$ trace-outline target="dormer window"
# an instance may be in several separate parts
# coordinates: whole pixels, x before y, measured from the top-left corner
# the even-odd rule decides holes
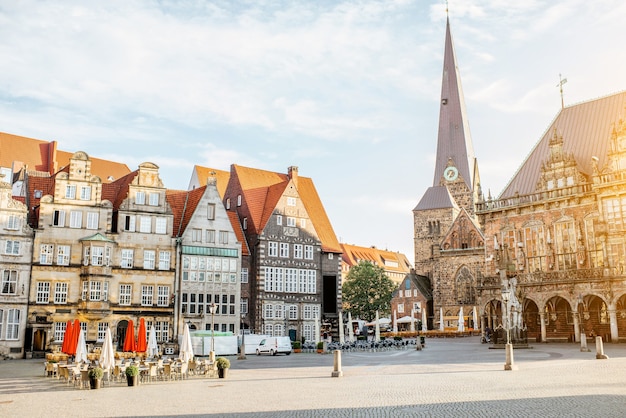
[[[81,189],[80,199],[83,200],[90,200],[91,198],[91,187],[89,186],[82,186]]]
[[[158,206],[159,204],[159,194],[157,193],[150,193],[149,196],[149,205],[152,206]]]
[[[68,199],[75,199],[76,197],[76,186],[74,185],[67,185],[66,187],[65,198]]]
[[[145,192],[141,191],[137,191],[135,197],[135,203],[139,205],[144,205],[145,203]]]

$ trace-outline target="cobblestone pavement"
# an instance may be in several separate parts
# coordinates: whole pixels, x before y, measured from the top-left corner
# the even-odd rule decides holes
[[[401,350],[366,353],[342,353],[343,377],[333,378],[333,355],[297,354],[288,357],[253,357],[241,362],[232,357],[228,379],[207,379],[195,377],[182,381],[143,384],[137,387],[128,387],[124,384],[112,384],[99,390],[74,389],[53,378],[43,377],[42,360],[20,360],[0,361],[0,417],[72,417],[170,416],[271,417],[580,417],[621,417],[626,415],[626,345],[605,344],[606,360],[596,360],[595,351],[581,352],[575,344],[537,344],[531,349],[514,351],[518,371],[504,371],[504,350],[489,350],[475,338],[428,340],[425,350]],[[282,361],[287,367],[276,367]]]

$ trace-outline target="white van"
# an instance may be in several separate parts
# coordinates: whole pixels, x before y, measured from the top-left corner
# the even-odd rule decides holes
[[[263,353],[267,353],[271,355],[275,355],[279,353],[283,353],[287,355],[290,355],[292,351],[291,341],[289,337],[269,337],[262,339],[256,350],[256,354],[260,355]]]

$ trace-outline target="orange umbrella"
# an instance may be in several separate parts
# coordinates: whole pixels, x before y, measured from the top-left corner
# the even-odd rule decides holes
[[[136,351],[136,344],[134,334],[134,325],[132,320],[129,320],[128,322],[123,349],[124,352],[132,352]]]
[[[72,339],[72,321],[68,319],[66,326],[66,328],[63,339],[62,347],[61,351],[64,353],[69,354],[69,350],[70,342]]]
[[[80,323],[78,319],[75,319],[72,329],[72,335],[71,333],[72,338],[69,345],[67,354],[71,355],[75,355],[78,343],[78,341],[80,333]]]
[[[147,347],[146,330],[144,318],[140,318],[140,322],[138,331],[137,340],[136,351],[139,352],[145,352],[147,351]]]

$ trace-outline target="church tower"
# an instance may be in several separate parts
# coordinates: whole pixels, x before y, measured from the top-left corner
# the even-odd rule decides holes
[[[474,305],[476,279],[484,253],[484,238],[475,214],[475,205],[481,197],[479,173],[474,153],[459,72],[449,22],[447,17],[436,161],[432,186],[428,188],[414,210],[415,272],[430,277],[433,290],[433,312],[435,316],[434,324],[438,326],[440,307],[444,312],[444,318],[456,315],[463,305]]]

